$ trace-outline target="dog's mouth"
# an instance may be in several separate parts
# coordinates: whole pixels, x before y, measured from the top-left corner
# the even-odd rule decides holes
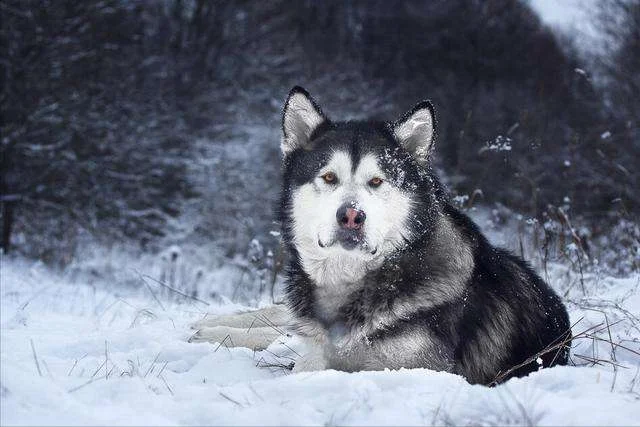
[[[364,237],[364,233],[358,230],[338,230],[328,242],[323,242],[318,235],[317,243],[320,248],[328,248],[338,244],[344,249],[350,251],[358,248],[374,256],[378,251],[378,247],[372,248]]]

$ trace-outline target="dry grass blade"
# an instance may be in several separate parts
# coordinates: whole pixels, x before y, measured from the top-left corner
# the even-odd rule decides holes
[[[109,377],[115,369],[116,367],[114,364],[111,369],[108,372],[105,377],[105,379],[108,379]]]
[[[249,383],[247,385],[250,390],[263,402],[264,402],[264,399],[261,394],[258,393],[252,385],[253,384]]]
[[[610,326],[609,324],[608,317],[606,313],[604,313],[605,320],[607,325],[607,330],[609,338],[609,341],[611,345],[611,353],[613,361],[612,364],[614,370],[614,374],[610,391],[613,392],[616,384],[617,376],[618,371],[617,370],[618,365],[614,362],[617,362],[615,347],[613,343]]]
[[[233,403],[242,408],[244,408],[244,404],[243,406],[241,403],[230,397],[221,391],[219,391],[219,395],[229,401]]]
[[[574,339],[586,337],[588,333],[598,329],[603,323],[598,324],[587,329],[579,333],[572,337],[571,334],[571,329],[584,319],[580,318],[566,331],[545,348],[531,356],[522,362],[502,372],[498,373],[492,382],[488,383],[491,386],[497,385],[507,378],[511,373],[535,361],[541,356],[554,351],[560,352],[562,348],[568,346]]]
[[[163,376],[159,376],[159,377],[163,382],[166,387],[172,396],[174,396],[175,395],[173,391],[166,380]]]
[[[638,356],[640,356],[640,352],[623,345],[622,344],[613,342],[608,339],[606,339],[588,334],[583,338],[587,338],[603,342],[610,343],[612,346],[621,348],[634,354]]]
[[[293,361],[287,364],[281,363],[275,363],[267,362],[262,358],[257,362],[256,367],[263,368],[276,368],[281,369],[287,371],[292,371],[295,364]]]
[[[34,360],[39,376],[42,377],[42,372],[38,361],[37,354],[36,352],[34,343],[32,339],[30,339],[30,343]]]
[[[163,372],[168,364],[170,362],[166,361],[163,365],[159,372],[159,373],[155,376],[160,377]]]
[[[629,387],[629,393],[633,393],[634,388],[636,384],[636,382],[640,373],[640,366],[639,364],[636,368],[636,372],[633,379],[632,380]]]
[[[267,349],[262,350],[270,354],[279,359],[287,359],[291,361],[295,361],[295,359],[288,356],[279,355]]]
[[[129,327],[131,328],[135,327],[138,323],[138,320],[143,316],[150,319],[156,319],[157,317],[151,310],[144,308],[145,309],[137,310],[136,314]],[[174,327],[175,329],[175,324]]]
[[[258,319],[258,316],[255,316],[248,328],[246,332],[249,333],[252,329],[255,323]]]
[[[592,365],[596,365],[603,366],[603,364],[609,364],[613,366],[618,367],[625,369],[627,369],[630,367],[625,366],[609,360],[603,359],[597,359],[583,355],[575,354],[572,356],[586,361],[592,364]]]
[[[77,365],[78,361],[78,359],[76,359],[75,358],[74,363],[69,371],[67,376],[70,376],[73,371]]]
[[[146,378],[152,370],[159,357],[161,353],[159,352],[156,356],[152,362],[150,366],[144,375],[143,378]]]
[[[288,336],[288,334],[277,325],[264,315],[260,316],[255,316],[266,325],[270,327],[282,335]]]
[[[92,379],[95,378],[95,377],[105,364],[106,363],[106,359],[105,361],[103,361],[92,375],[91,377]]]
[[[80,359],[76,359],[75,358],[74,363],[67,376],[70,376],[73,371],[79,362],[80,361],[84,359],[88,354],[89,353],[85,353]]]
[[[108,359],[109,361],[108,354],[108,345],[106,339],[105,341],[105,380],[107,380],[109,375],[109,372],[107,371],[108,367]]]
[[[94,382],[100,379],[101,378],[97,378],[93,377],[91,379],[84,383],[80,385],[75,387],[68,390],[69,393],[72,393]]]
[[[159,299],[154,291],[150,285],[145,279],[141,273],[134,269],[134,272],[139,275],[140,278],[147,288],[154,299],[164,312],[165,311],[166,311],[165,307]]]
[[[207,306],[211,305],[209,303],[198,298],[184,293],[172,287],[167,284],[148,275],[143,275],[143,277],[147,278],[153,281],[171,291],[183,297],[191,300],[196,301],[205,305]]]
[[[300,358],[302,357],[301,355],[288,345],[283,341],[279,341],[279,344],[283,345],[285,347],[295,354],[297,356]]]
[[[44,366],[47,373],[50,378],[53,378],[53,375],[46,362],[47,361],[43,359],[42,362],[43,366]]]
[[[229,348],[227,344],[225,344],[227,340],[231,343],[232,347],[235,347],[230,335],[226,335],[226,336],[218,345],[214,351],[215,352],[217,352],[220,347],[224,344],[227,349],[228,351],[229,349]]]
[[[597,357],[595,354],[591,357],[575,354],[573,356],[597,365],[608,364],[614,368],[614,381],[612,388],[615,386],[615,378],[618,366],[627,369],[627,367],[618,363],[615,352],[615,348],[621,348],[640,356],[639,352],[621,344],[612,341],[611,326],[621,323],[624,319],[611,323],[608,320],[605,312],[605,321],[590,327],[571,337],[570,333],[572,328],[584,319],[581,318],[573,324],[570,329],[544,349],[528,358],[520,364],[514,366],[503,372],[499,373],[489,385],[497,385],[509,376],[512,372],[533,362],[543,355],[556,350],[556,354],[551,362],[555,362],[556,358],[563,347],[569,346],[572,341],[583,339],[587,339],[595,342],[597,341],[609,343],[612,349],[612,356],[613,360],[608,360]],[[610,338],[606,339],[595,335],[606,330]],[[595,352],[595,344],[594,343],[593,348]]]

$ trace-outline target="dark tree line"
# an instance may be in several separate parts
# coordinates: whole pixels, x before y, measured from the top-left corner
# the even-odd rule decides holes
[[[376,2],[335,2],[309,15],[303,27],[318,34],[304,37],[313,44],[325,34],[333,35],[332,45],[338,50],[317,51],[324,62],[336,55],[354,58],[366,76],[382,79],[385,85],[383,92],[392,95],[394,104],[407,106],[423,95],[433,98],[440,113],[440,158],[458,190],[470,193],[479,188],[489,201],[499,201],[535,216],[540,214],[548,203],[559,204],[568,196],[578,211],[598,216],[616,208],[611,201],[622,200],[628,210],[637,210],[640,200],[633,188],[638,176],[633,170],[639,153],[619,146],[637,145],[637,136],[617,134],[609,139],[600,137],[623,121],[605,107],[603,94],[581,68],[584,62],[542,25],[538,17],[522,2],[505,0],[473,1],[454,0],[423,2],[392,1]],[[623,64],[638,60],[637,49],[628,45],[638,38],[628,36],[610,65],[621,76],[613,77],[613,83],[636,108],[639,103],[626,86],[638,77],[637,68]],[[343,36],[344,16],[357,21],[356,30]]]
[[[160,5],[143,7],[135,2],[100,1],[74,2],[21,1],[2,3],[3,86],[2,101],[2,147],[3,247],[9,250],[12,227],[16,221],[29,236],[43,236],[34,244],[39,256],[54,257],[53,250],[69,251],[66,245],[80,229],[100,235],[132,237],[146,242],[163,233],[167,219],[180,213],[181,198],[189,195],[187,169],[190,127],[176,93],[186,92],[188,82],[181,67],[187,68],[179,58],[182,52],[171,45],[164,28],[173,24],[169,16],[164,15]],[[55,241],[65,242],[57,249]]]
[[[200,239],[221,239],[231,255],[243,251],[254,236],[266,234],[272,227],[271,203],[277,193],[279,108],[286,91],[295,84],[305,84],[336,116],[392,118],[422,98],[432,98],[439,110],[439,160],[455,192],[482,195],[487,202],[498,202],[538,218],[551,206],[571,201],[573,212],[595,223],[616,215],[637,215],[640,205],[636,165],[640,157],[638,129],[640,1],[608,1],[600,19],[613,43],[608,55],[593,61],[582,59],[569,44],[550,32],[524,2],[516,0],[440,0],[417,2],[404,0],[250,1],[162,0],[151,1],[91,0],[80,2],[59,1],[1,0],[2,19],[1,170],[3,248],[9,251],[12,236],[22,235],[15,247],[48,260],[70,255],[69,245],[79,233],[91,233],[100,239],[129,238],[146,245],[171,232],[173,219],[191,205],[201,217],[194,230]],[[250,134],[257,125],[271,130],[263,135]]]

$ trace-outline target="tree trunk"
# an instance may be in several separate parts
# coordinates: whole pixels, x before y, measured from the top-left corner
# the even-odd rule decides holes
[[[17,201],[11,200],[6,200],[2,202],[3,225],[2,223],[2,247],[4,254],[8,254],[10,250],[10,241],[14,218],[14,206]]]

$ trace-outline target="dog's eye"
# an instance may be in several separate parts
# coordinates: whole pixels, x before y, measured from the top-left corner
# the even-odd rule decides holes
[[[321,178],[328,184],[335,184],[337,181],[337,177],[335,173],[331,172],[328,172],[321,176]]]
[[[371,179],[368,184],[372,187],[378,187],[382,184],[383,180],[382,179],[378,177],[375,177]]]

